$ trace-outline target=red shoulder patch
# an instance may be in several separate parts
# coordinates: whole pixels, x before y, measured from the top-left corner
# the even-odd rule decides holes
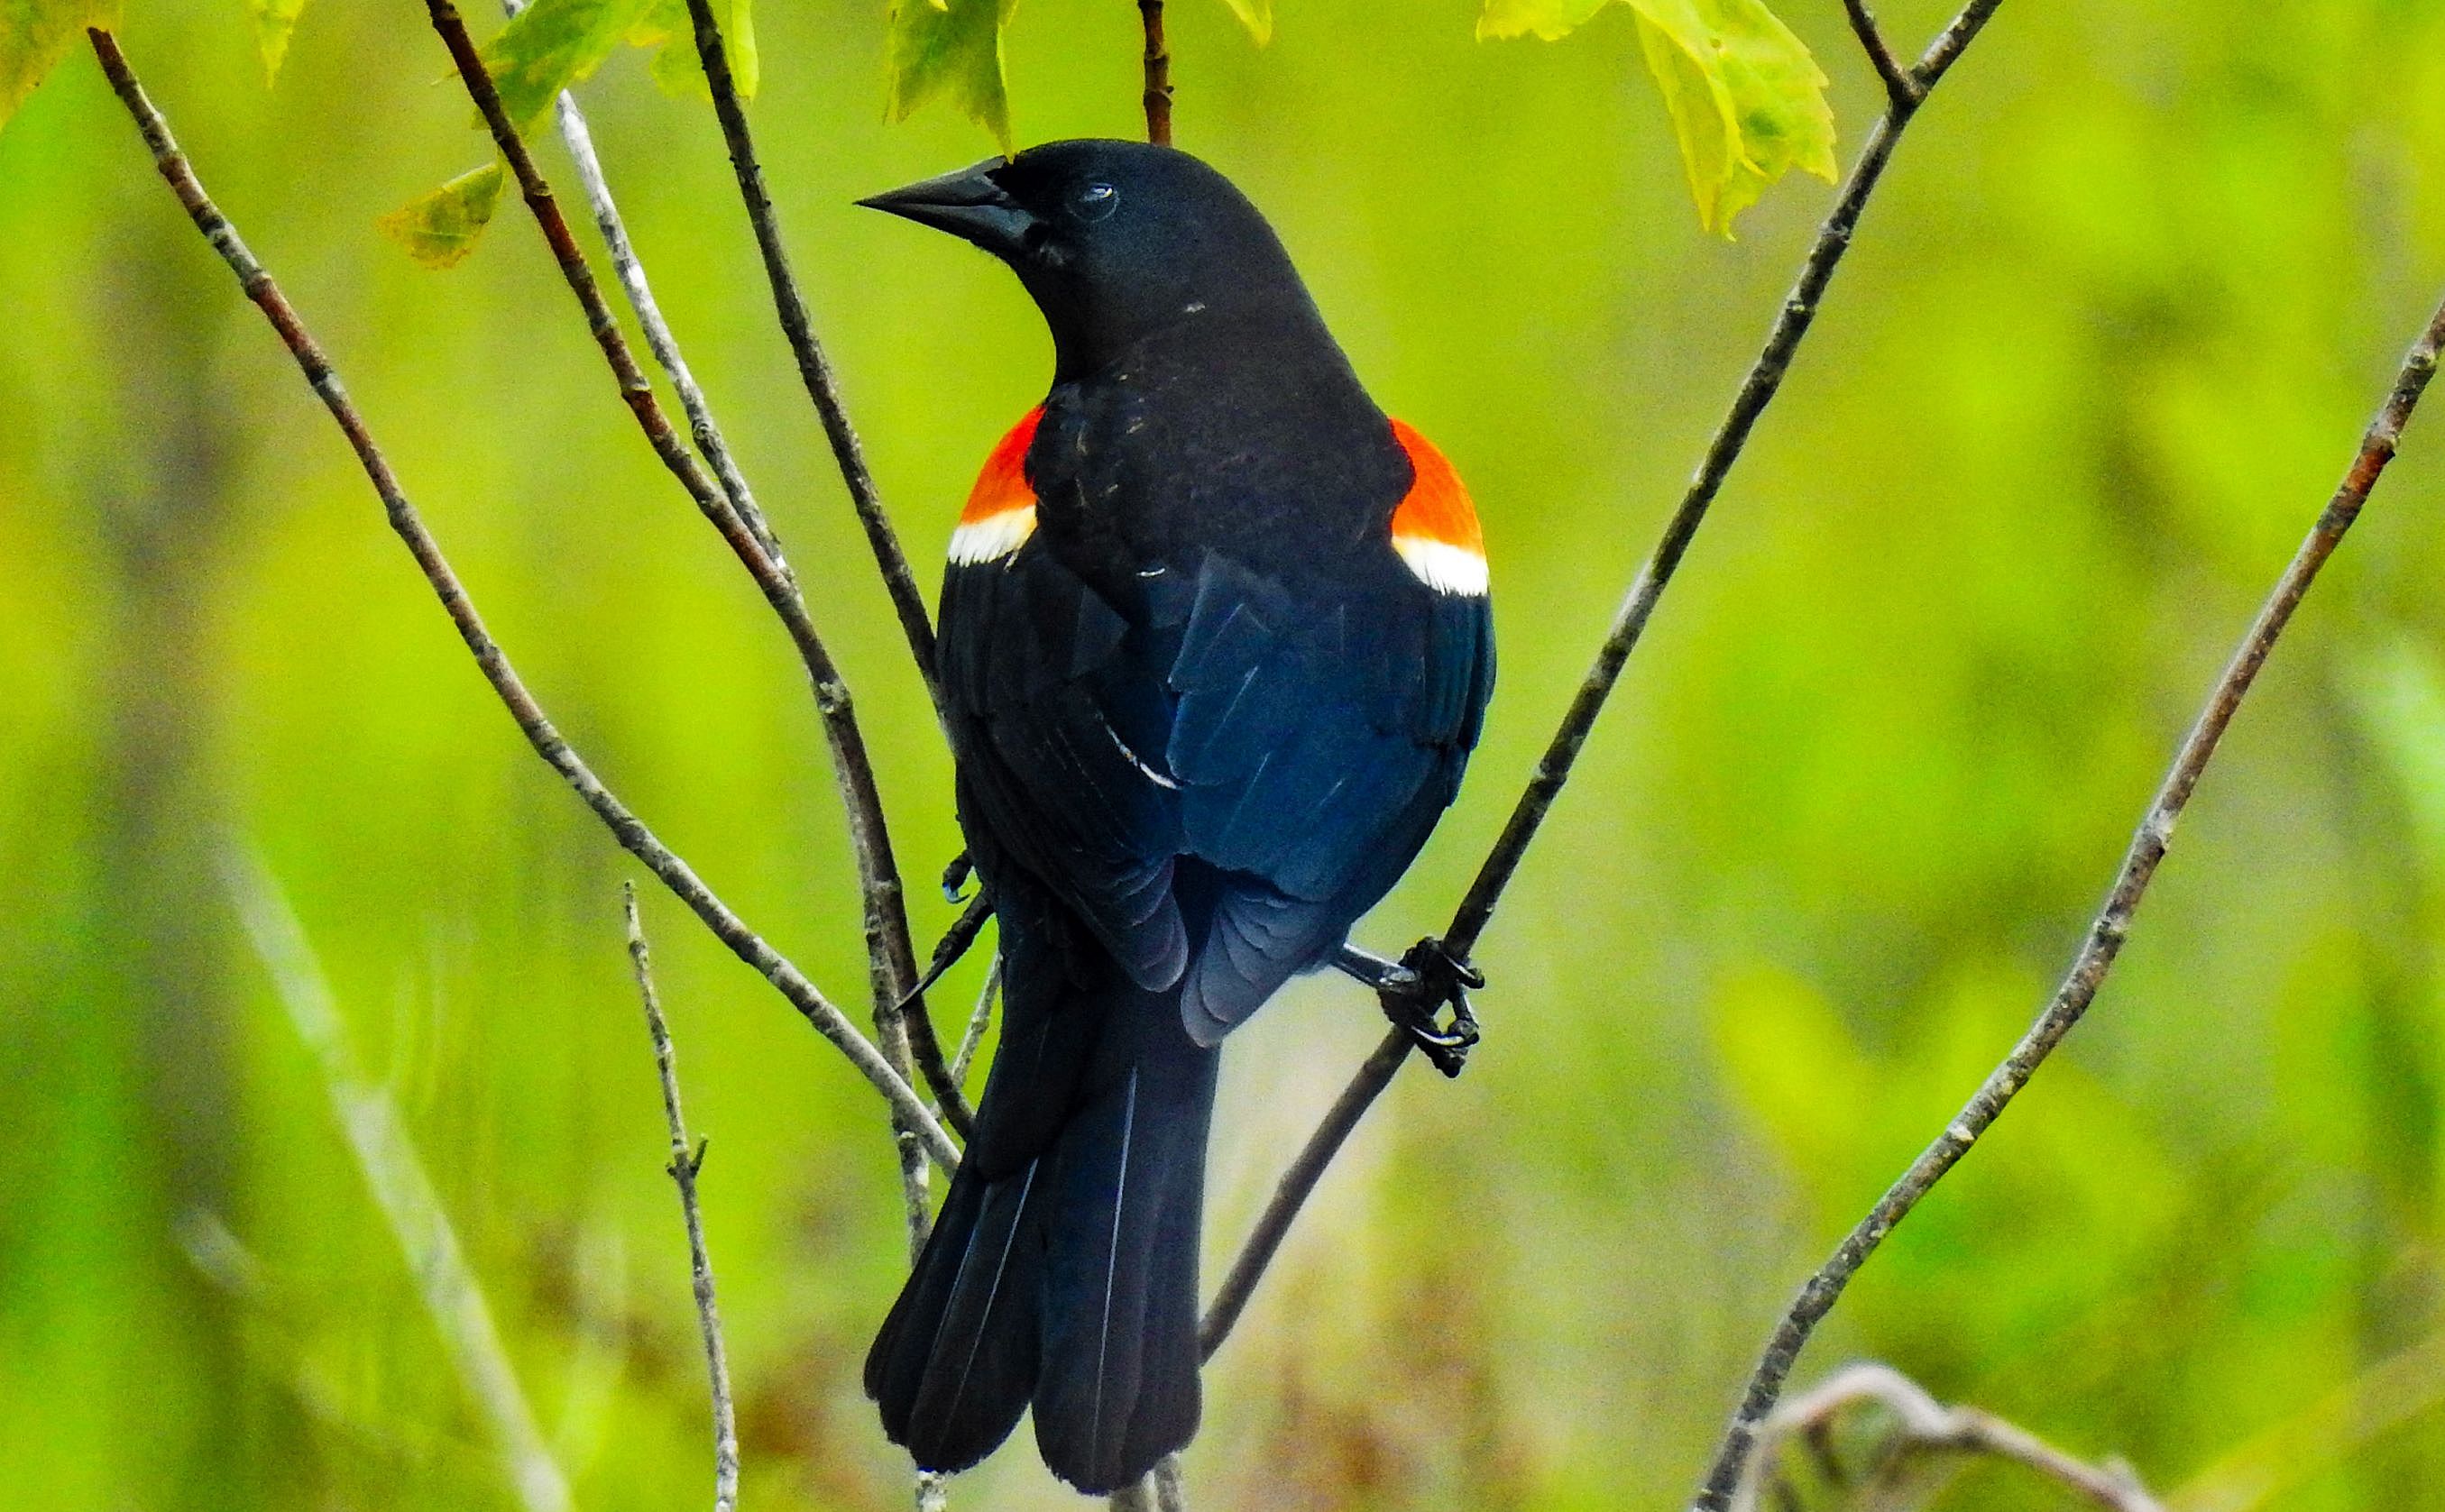
[[[1413,481],[1390,518],[1391,544],[1417,576],[1440,591],[1479,596],[1487,591],[1488,572],[1481,526],[1468,494],[1446,457],[1429,440],[1403,420],[1390,420],[1394,437],[1412,463]]]
[[[1024,474],[1024,460],[1041,420],[1042,406],[1031,409],[993,449],[980,474],[950,539],[949,555],[954,563],[979,563],[999,559],[1016,551],[1034,532],[1036,497]]]

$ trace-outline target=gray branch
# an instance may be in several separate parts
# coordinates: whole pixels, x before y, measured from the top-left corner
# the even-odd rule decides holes
[[[2106,1512],[2163,1512],[2162,1505],[2120,1465],[2093,1465],[2062,1451],[2015,1425],[1977,1409],[1943,1406],[1913,1381],[1882,1364],[1863,1363],[1847,1367],[1772,1414],[1760,1428],[1756,1451],[1730,1505],[1730,1512],[1759,1512],[1765,1493],[1783,1483],[1783,1452],[1794,1440],[1820,1441],[1846,1411],[1864,1407],[1881,1408],[1893,1420],[1865,1479],[1871,1488],[1885,1487],[1918,1463],[1936,1456],[1977,1456],[2015,1464],[2057,1484]]]
[[[623,883],[623,902],[628,950],[653,1050],[667,1124],[670,1156],[666,1168],[678,1190],[690,1254],[692,1288],[708,1371],[716,1467],[715,1512],[732,1512],[737,1503],[739,1474],[738,1447],[725,1346],[702,1222],[697,1185],[710,1140],[691,1150],[683,1117],[675,1064],[675,1050],[660,1003],[633,886]]]

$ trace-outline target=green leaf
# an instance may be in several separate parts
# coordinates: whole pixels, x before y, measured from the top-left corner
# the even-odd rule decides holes
[[[497,206],[506,176],[497,161],[459,177],[377,220],[378,227],[424,267],[439,270],[455,266],[472,252]]]
[[[942,98],[988,129],[1006,154],[1013,147],[1000,34],[1015,9],[1016,0],[949,0],[940,7],[929,0],[892,0],[887,50],[891,119],[902,120],[931,100]]]
[[[533,0],[481,52],[511,120],[524,132],[540,120],[560,93],[588,77],[645,18],[655,0]]]
[[[1274,25],[1272,0],[1224,0],[1225,4],[1260,47],[1270,43]]]
[[[652,78],[666,94],[679,98],[709,99],[711,93],[698,55],[693,22],[686,0],[655,0],[645,15],[628,34],[627,41],[640,47],[660,47],[651,66]],[[712,0],[735,85],[742,99],[753,99],[759,81],[760,65],[750,0]]]
[[[1623,0],[1636,15],[1643,52],[1672,120],[1702,226],[1729,237],[1735,216],[1758,199],[1766,187],[1795,167],[1832,181],[1836,176],[1834,121],[1823,93],[1828,82],[1804,46],[1760,0]],[[1482,38],[1532,34],[1554,41],[1589,21],[1610,0],[1484,0],[1477,29]]]
[[[291,37],[307,0],[246,0],[268,85],[274,84],[283,65]]]
[[[109,28],[118,25],[119,0],[0,0],[0,126],[4,124],[88,27]]]

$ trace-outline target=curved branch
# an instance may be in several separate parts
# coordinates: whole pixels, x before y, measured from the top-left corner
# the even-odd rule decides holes
[[[88,33],[100,64],[155,157],[156,165],[198,230],[232,270],[246,296],[259,308],[345,435],[383,504],[391,528],[401,538],[485,678],[538,756],[564,778],[622,845],[689,907],[733,953],[767,979],[886,1098],[945,1168],[957,1164],[957,1149],[907,1082],[801,972],[744,923],[604,784],[559,733],[491,635],[462,585],[407,495],[329,362],[278,287],[209,196],[111,34],[96,28]]]
[[[2246,695],[2303,598],[2357,517],[2397,448],[2400,433],[2433,376],[2445,337],[2445,305],[2440,307],[2410,350],[2332,498],[2322,511],[2249,628],[2174,757],[2070,967],[2038,1019],[1932,1144],[1926,1148],[1801,1288],[1756,1367],[1694,1509],[1721,1512],[1759,1430],[1801,1350],[1861,1265],[1936,1183],[1967,1154],[2085,1014],[2120,952],[2134,917],[2169,847],[2174,829]]]

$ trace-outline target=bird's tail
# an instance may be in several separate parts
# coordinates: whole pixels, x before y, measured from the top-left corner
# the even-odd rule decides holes
[[[889,1435],[929,1471],[963,1470],[996,1448],[1032,1403],[1040,1450],[1051,1470],[1084,1493],[1104,1494],[1134,1482],[1194,1435],[1200,1413],[1197,1270],[1204,1161],[1220,1052],[1193,1044],[1182,1025],[1176,991],[1148,992],[1119,980],[1087,993],[1065,983],[1057,1000],[1031,1002],[1021,988],[1008,1001],[1003,1041],[978,1114],[977,1131],[925,1247],[868,1354],[864,1381]]]

